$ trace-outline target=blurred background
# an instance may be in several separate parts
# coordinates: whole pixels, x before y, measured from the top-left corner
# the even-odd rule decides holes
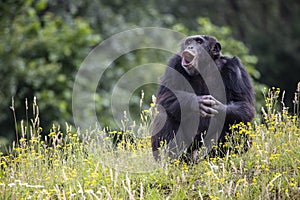
[[[23,119],[27,121],[32,116],[31,107],[27,108],[25,103],[27,98],[28,106],[32,106],[33,96],[37,96],[40,113],[41,123],[44,135],[48,134],[52,124],[60,124],[64,126],[65,122],[72,124],[72,90],[76,73],[84,59],[92,49],[102,41],[116,33],[138,27],[165,27],[188,35],[195,34],[208,34],[216,36],[223,46],[223,54],[240,57],[251,76],[255,86],[258,114],[260,106],[264,104],[262,92],[262,87],[279,87],[286,92],[285,97],[285,103],[291,107],[297,82],[300,81],[300,1],[294,0],[251,0],[196,0],[173,0],[167,1],[151,0],[147,1],[135,0],[28,0],[1,0],[0,6],[0,143],[8,143],[15,138],[15,126],[12,109],[12,98],[14,98],[13,106],[18,122]],[[117,59],[105,73],[99,84],[96,97],[97,110],[101,124],[112,128],[116,128],[110,112],[110,97],[113,86],[126,71],[137,65],[156,62],[165,64],[172,55],[161,50],[145,49],[131,52]],[[139,103],[142,89],[145,93],[144,102],[145,109],[151,103],[151,95],[155,94],[157,85],[149,85],[137,89],[130,100],[132,114],[138,118],[140,110]]]

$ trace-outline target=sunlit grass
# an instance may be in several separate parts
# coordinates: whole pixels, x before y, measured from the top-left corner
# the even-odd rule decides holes
[[[284,106],[280,110],[277,104],[280,93],[279,89],[273,88],[265,92],[265,105],[262,116],[263,123],[254,122],[246,124],[240,123],[231,127],[232,134],[229,138],[234,138],[247,136],[251,146],[247,152],[243,152],[244,146],[229,139],[227,143],[223,144],[232,150],[223,157],[205,158],[193,165],[189,165],[178,160],[173,160],[166,163],[155,162],[152,158],[149,131],[149,123],[155,108],[152,103],[149,110],[143,110],[141,124],[137,125],[125,118],[122,123],[124,128],[120,131],[107,131],[99,129],[92,130],[87,133],[83,133],[67,125],[63,130],[58,126],[53,125],[52,129],[47,132],[40,127],[37,118],[37,105],[35,105],[35,116],[30,126],[26,127],[22,121],[22,129],[18,144],[15,144],[9,154],[0,153],[0,199],[7,199],[300,199],[300,130],[298,114],[293,115],[289,114]],[[47,134],[47,139],[40,136]]]

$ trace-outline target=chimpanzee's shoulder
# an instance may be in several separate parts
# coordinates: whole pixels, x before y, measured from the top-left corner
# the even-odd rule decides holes
[[[237,57],[236,56],[232,57],[226,56],[222,56],[221,59],[225,61],[225,63],[224,61],[225,65],[230,66],[242,66],[242,64],[241,60]]]
[[[168,67],[175,68],[173,69],[177,69],[181,68],[181,63],[182,57],[180,55],[176,54],[169,60],[168,65]]]

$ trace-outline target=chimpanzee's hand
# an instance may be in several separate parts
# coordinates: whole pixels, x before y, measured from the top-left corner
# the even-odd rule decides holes
[[[219,107],[213,107],[217,104],[220,103],[215,98],[210,95],[204,95],[200,96],[197,96],[198,104],[199,106],[199,110],[198,110],[201,117],[209,118],[210,117],[214,117],[217,113],[218,115],[218,111],[217,108]]]
[[[212,108],[218,111],[218,113],[226,113],[227,105],[224,104],[217,100],[212,96],[211,95],[211,100],[215,101],[214,105],[212,105]]]

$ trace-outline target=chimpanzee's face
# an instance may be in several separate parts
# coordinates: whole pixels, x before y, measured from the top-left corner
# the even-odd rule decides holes
[[[201,53],[203,56],[203,51],[206,51],[214,61],[220,57],[221,50],[221,46],[219,42],[213,37],[209,36],[196,35],[194,36],[190,36],[185,39],[182,45],[181,51],[182,61],[181,63],[183,67],[188,74],[192,76],[199,74],[199,68],[197,68],[199,63],[201,63],[200,57]]]

